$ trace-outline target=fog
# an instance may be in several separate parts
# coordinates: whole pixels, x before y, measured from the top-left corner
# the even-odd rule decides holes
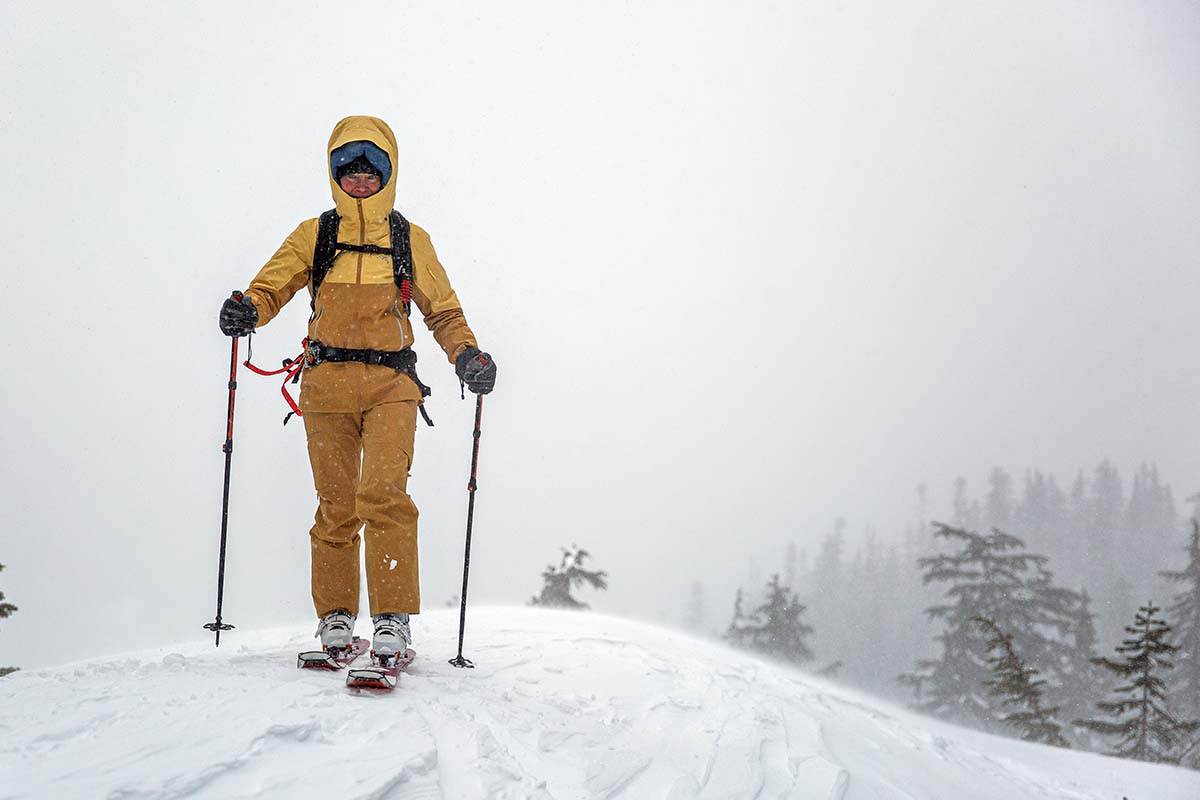
[[[0,40],[0,145],[6,156],[0,301],[9,334],[0,426],[0,590],[21,610],[0,624],[0,663],[29,667],[201,636],[214,611],[229,340],[215,326],[221,300],[246,284],[296,224],[332,206],[323,159],[331,126],[349,113],[383,117],[400,140],[397,207],[429,232],[473,328],[500,368],[497,389],[485,402],[471,582],[472,602],[522,604],[541,587],[540,570],[572,542],[589,548],[611,589],[584,596],[596,609],[679,625],[692,581],[703,581],[718,616],[753,570],[766,574],[791,540],[814,551],[837,517],[893,540],[917,517],[917,484],[928,485],[927,515],[948,518],[957,476],[981,494],[990,468],[1047,470],[1066,480],[1108,458],[1125,473],[1152,461],[1180,498],[1200,488],[1200,449],[1194,445],[1200,188],[1200,9],[1194,3],[880,3],[630,4],[446,3],[424,8],[380,3],[8,4]],[[238,394],[224,619],[243,629],[279,622],[310,626],[307,535],[316,503],[300,423],[286,425],[277,381],[243,373]],[[435,428],[420,427],[410,490],[420,508],[424,604],[440,607],[459,593],[474,404],[460,399],[452,367],[423,328],[416,342]],[[301,296],[253,340],[256,363],[273,366],[297,352],[309,309]]]

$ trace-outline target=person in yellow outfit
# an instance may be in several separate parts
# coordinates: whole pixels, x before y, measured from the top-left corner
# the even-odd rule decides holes
[[[491,392],[497,369],[489,354],[481,351],[427,233],[395,212],[397,141],[388,125],[375,117],[351,116],[337,123],[329,140],[327,166],[336,209],[300,223],[253,279],[241,300],[227,299],[218,322],[223,334],[240,337],[269,322],[301,288],[308,287],[312,303],[299,404],[319,503],[310,536],[312,596],[319,622],[317,633],[327,650],[349,646],[359,605],[360,530],[364,531],[369,604],[374,623],[373,650],[382,656],[403,653],[412,640],[408,616],[420,612],[417,528],[418,510],[405,489],[412,461],[417,412],[429,390],[417,379],[409,310],[413,302],[464,384],[476,393]]]

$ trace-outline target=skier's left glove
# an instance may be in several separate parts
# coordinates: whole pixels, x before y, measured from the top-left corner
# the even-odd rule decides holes
[[[497,368],[495,363],[490,354],[480,351],[477,347],[469,346],[459,354],[456,360],[456,372],[461,382],[475,394],[486,394],[492,391],[495,384]]]

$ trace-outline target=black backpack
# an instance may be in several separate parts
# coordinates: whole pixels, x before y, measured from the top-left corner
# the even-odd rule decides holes
[[[320,215],[311,277],[312,285],[312,302],[314,309],[317,291],[332,266],[338,251],[345,251],[392,256],[394,281],[400,290],[405,314],[409,314],[413,288],[413,262],[411,248],[409,222],[398,212],[393,210],[389,217],[390,227],[391,249],[372,245],[357,245],[339,242],[337,238],[340,219],[335,208]]]

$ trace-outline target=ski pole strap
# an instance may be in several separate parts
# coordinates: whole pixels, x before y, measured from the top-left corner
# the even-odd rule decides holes
[[[285,426],[293,415],[303,416],[297,403],[289,392],[287,387],[289,382],[295,385],[299,380],[301,371],[304,365],[304,351],[297,357],[283,360],[281,368],[276,370],[265,370],[256,366],[251,363],[252,349],[248,343],[248,351],[244,366],[260,376],[273,376],[282,374],[285,376],[280,391],[291,410],[285,417],[283,422]],[[307,339],[302,342],[302,346],[307,345]]]
[[[423,399],[431,395],[431,389],[420,380],[416,371],[417,355],[410,347],[397,351],[333,347],[314,339],[306,340],[303,364],[305,369],[311,369],[325,362],[337,363],[354,362],[389,367],[408,376],[418,388]],[[433,422],[426,411],[422,402],[417,406],[426,424],[433,427]]]

